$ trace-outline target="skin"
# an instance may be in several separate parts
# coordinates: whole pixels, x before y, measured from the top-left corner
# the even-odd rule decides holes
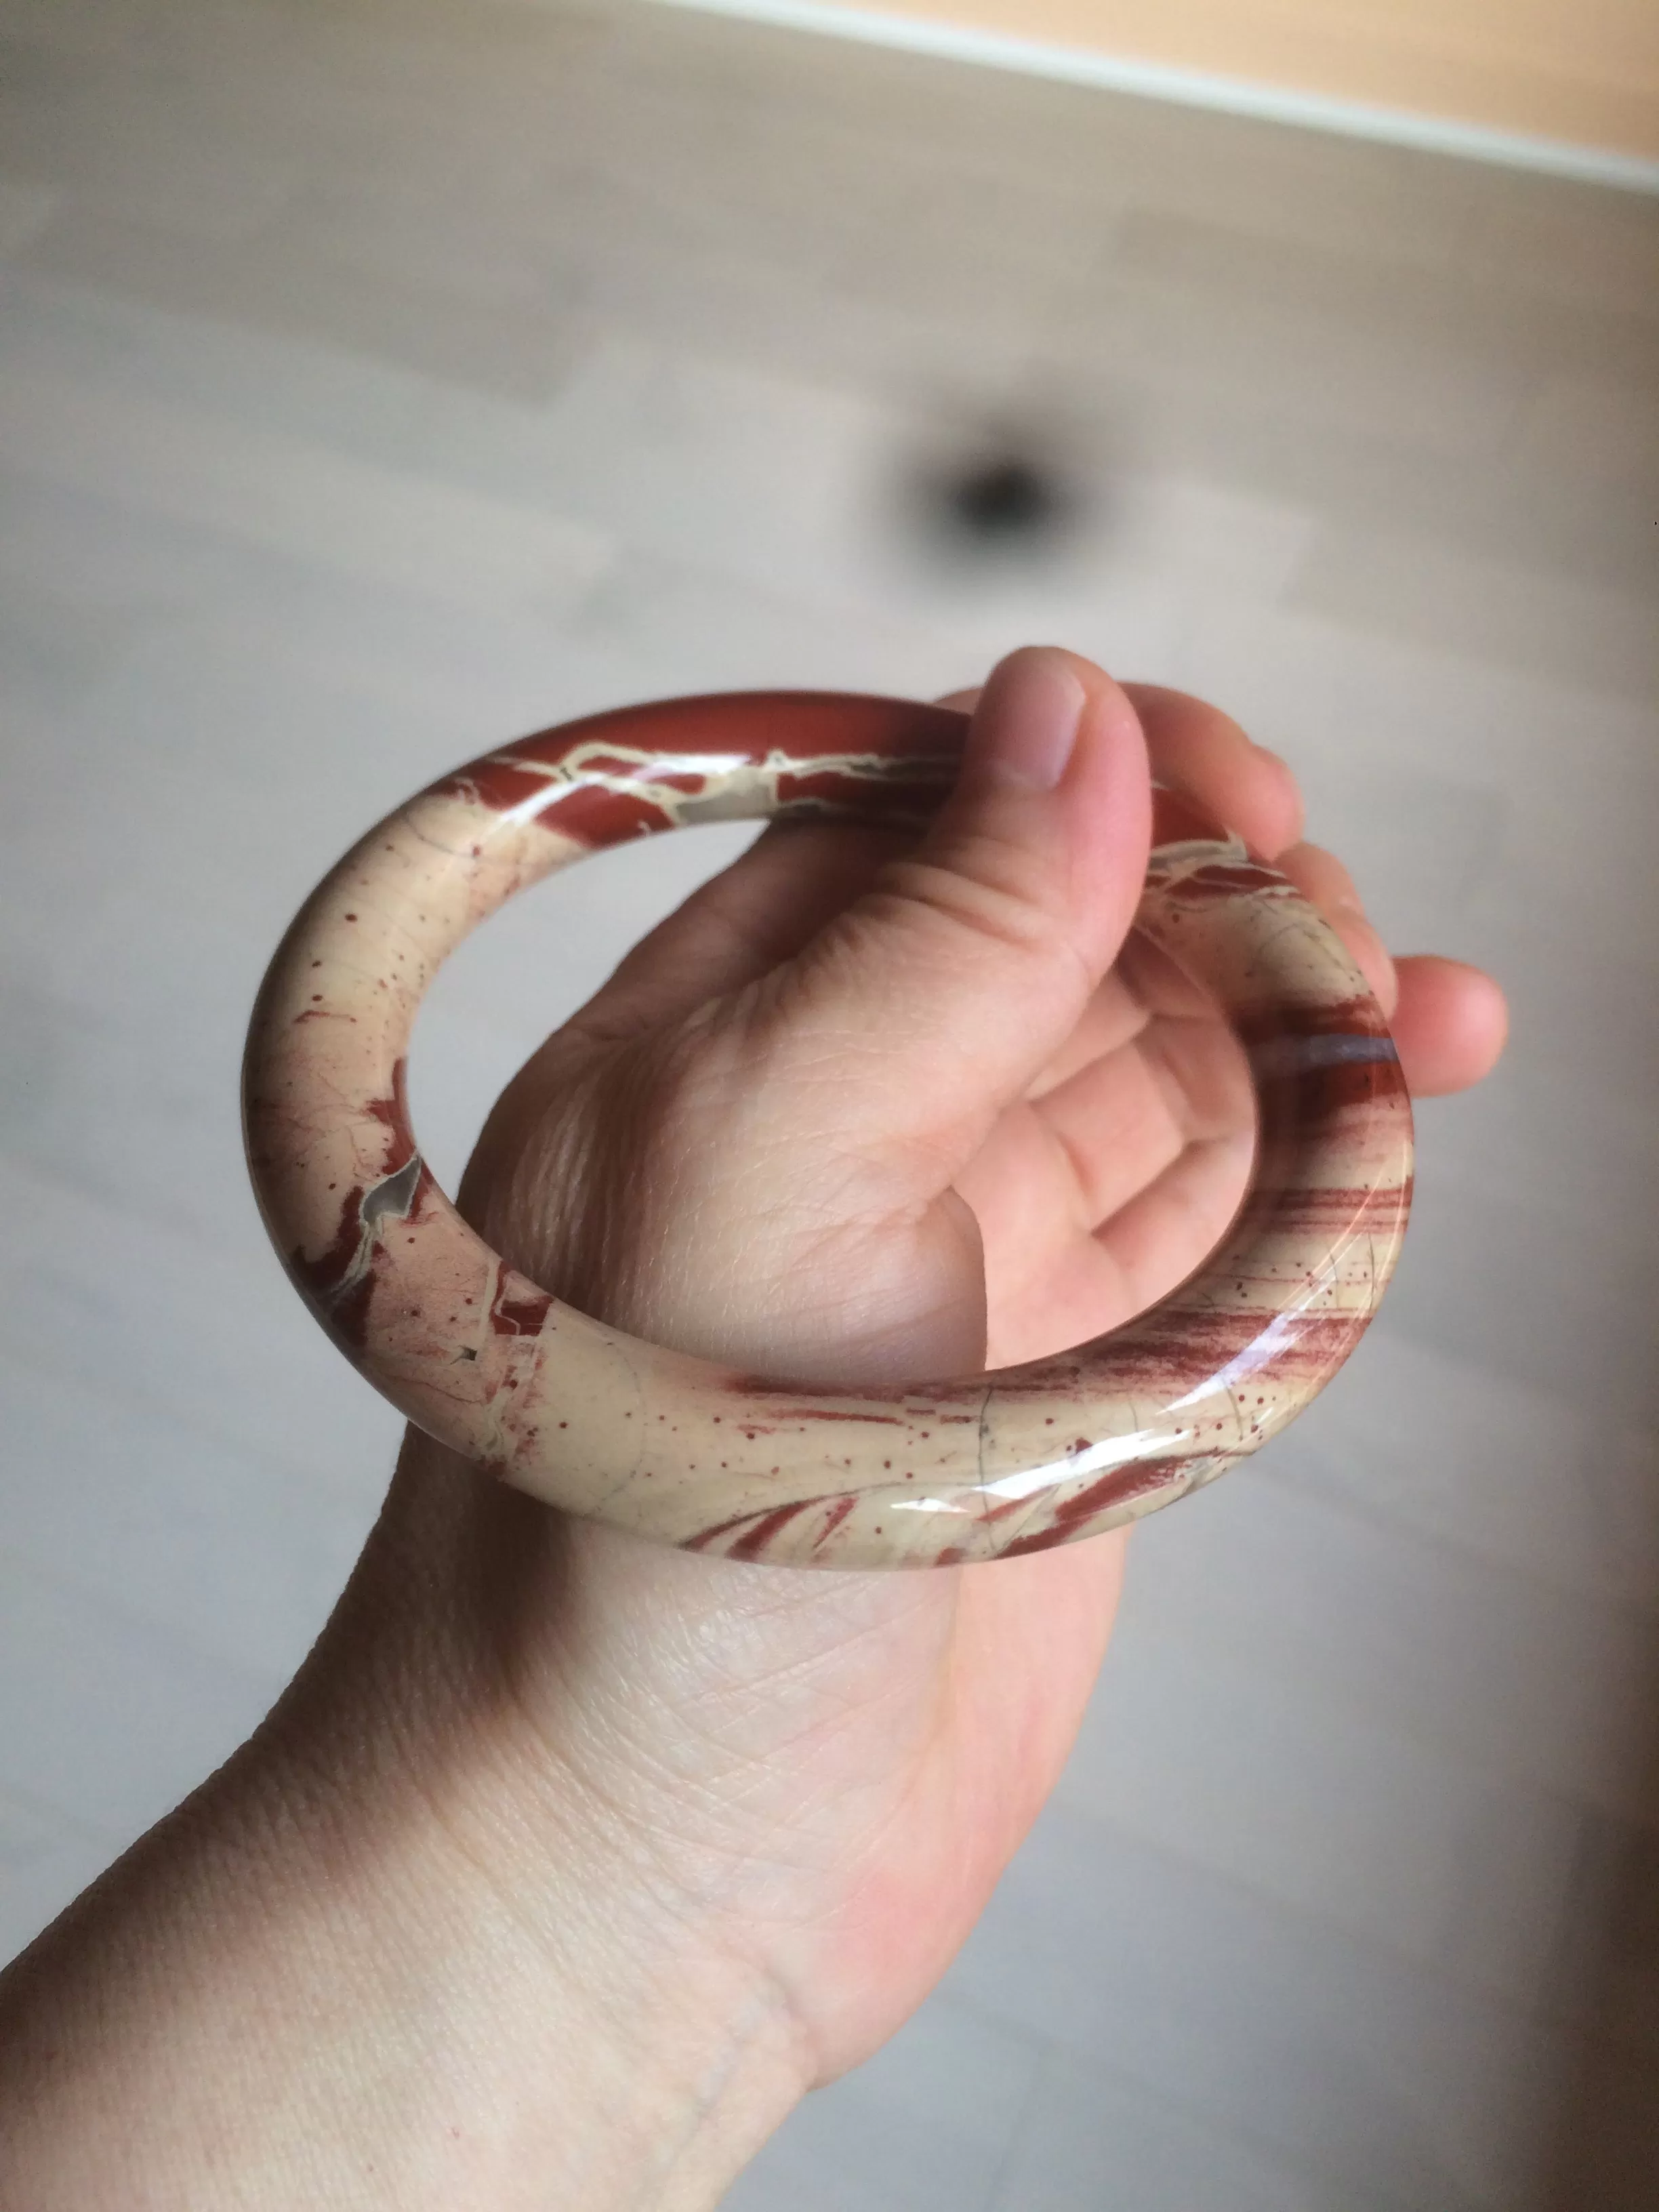
[[[244,1751],[84,1896],[0,1984],[0,2131],[32,2208],[264,2206],[709,2207],[799,2095],[873,2052],[913,2011],[964,1939],[1060,1771],[1107,1644],[1125,1560],[1120,1535],[992,1565],[884,1577],[763,1569],[671,1552],[549,1511],[411,1435],[379,1523],[329,1627],[283,1701]],[[1302,840],[1303,805],[1291,773],[1215,708],[1047,648],[1004,661],[980,696],[961,786],[921,847],[858,828],[776,829],[651,936],[508,1087],[469,1168],[461,1203],[497,1248],[547,1288],[644,1337],[773,1371],[890,1379],[1022,1359],[1098,1334],[1179,1280],[1225,1227],[1249,1164],[1249,1098],[1230,1040],[1174,980],[1119,956],[1145,866],[1150,773],[1223,816],[1327,910],[1388,1008],[1413,1091],[1446,1093],[1480,1079],[1502,1049],[1503,999],[1478,971],[1437,957],[1389,961],[1340,861]]]

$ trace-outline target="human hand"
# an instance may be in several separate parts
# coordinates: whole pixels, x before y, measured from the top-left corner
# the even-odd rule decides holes
[[[142,1929],[150,1998],[125,2100],[100,2089],[110,2171],[138,2173],[134,2113],[170,2130],[155,2157],[169,2202],[693,2207],[709,2203],[803,2089],[875,2050],[921,2001],[981,1911],[1063,1765],[1110,1630],[1122,1563],[1118,1534],[989,1565],[855,1575],[756,1566],[659,1548],[499,1486],[412,1433],[384,1513],[332,1622],[288,1698],[204,1802],[158,1830],[37,1972],[69,1994],[40,2008],[27,2083],[106,2021],[111,1929]],[[1438,1092],[1478,1079],[1499,1050],[1502,1001],[1488,980],[1456,963],[1389,961],[1338,861],[1300,841],[1302,804],[1291,773],[1221,714],[1050,651],[1006,661],[978,702],[957,790],[920,845],[891,830],[775,827],[629,957],[507,1089],[467,1171],[463,1208],[499,1251],[546,1289],[631,1333],[777,1376],[896,1381],[1031,1358],[1104,1331],[1179,1281],[1218,1240],[1248,1173],[1253,1114],[1243,1055],[1200,995],[1141,945],[1127,943],[1150,836],[1149,776],[1176,787],[1238,831],[1322,906],[1389,1010],[1412,1088]],[[234,2112],[238,2150],[197,2196],[178,2180]],[[228,1867],[257,1896],[231,1971],[223,1934]],[[94,2143],[62,2202],[102,2203]],[[250,1983],[266,1991],[256,2035],[238,2011]]]
[[[1326,909],[1393,1017],[1408,1077],[1419,1092],[1455,1089],[1483,1074],[1502,1043],[1502,1000],[1484,976],[1439,959],[1389,962],[1338,861],[1300,840],[1302,803],[1291,773],[1211,708],[1152,686],[1123,689],[1070,655],[1029,651],[1002,665],[980,701],[960,787],[925,840],[850,826],[775,827],[635,951],[598,997],[532,1059],[491,1118],[464,1186],[463,1203],[489,1241],[544,1288],[640,1336],[775,1374],[882,1381],[957,1373],[1033,1357],[1099,1334],[1182,1279],[1226,1228],[1248,1172],[1253,1118],[1243,1054],[1188,984],[1126,938],[1146,869],[1150,771],[1226,820]],[[890,1577],[766,1571],[671,1553],[532,1505],[419,1444],[402,1474],[381,1538],[428,1563],[481,1546],[498,1564],[473,1596],[513,1680],[529,1760],[576,1780],[624,1830],[674,1838],[666,1876],[690,1920],[784,1994],[807,2079],[826,2080],[872,2051],[912,2009],[960,1943],[1060,1771],[1106,1642],[1123,1555],[1115,1538],[992,1566]]]

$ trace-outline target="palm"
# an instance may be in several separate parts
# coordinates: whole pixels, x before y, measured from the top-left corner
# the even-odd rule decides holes
[[[990,1364],[1012,1364],[1102,1334],[1165,1293],[1216,1244],[1237,1206],[1247,1178],[1253,1131],[1253,1103],[1244,1059],[1230,1031],[1193,986],[1133,939],[1066,1051],[1018,1104],[1005,1112],[958,1186],[975,1210],[985,1243]]]

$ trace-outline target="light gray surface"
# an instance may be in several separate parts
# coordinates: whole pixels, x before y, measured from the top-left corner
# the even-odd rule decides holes
[[[1487,960],[1512,987],[1518,1028],[1506,1073],[1477,1100],[1425,1109],[1419,1215],[1387,1315],[1343,1381],[1263,1462],[1138,1535],[1121,1632],[1060,1793],[940,1990],[880,2057],[801,2110],[732,2192],[733,2212],[1584,2212],[1652,2203],[1659,2040],[1659,1494],[1651,1407],[1659,532],[1659,207],[1629,198],[644,8],[172,0],[0,0],[0,696],[7,766],[0,836],[0,1944],[14,1948],[251,1727],[319,1626],[385,1483],[396,1425],[307,1322],[265,1250],[242,1179],[234,1102],[241,1025],[264,957],[313,876],[374,815],[469,750],[581,708],[677,690],[779,683],[936,691],[1036,635],[1216,696],[1292,759],[1392,938]],[[516,1059],[740,833],[706,832],[609,859],[502,915],[441,980],[416,1042],[416,1114],[447,1173]],[[956,582],[918,566],[891,521],[893,468],[956,421],[1013,406],[1058,422],[1109,489],[1096,526],[1045,574]]]

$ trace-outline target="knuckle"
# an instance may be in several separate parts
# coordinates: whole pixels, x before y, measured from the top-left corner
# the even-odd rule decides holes
[[[954,866],[916,856],[890,864],[873,887],[872,900],[894,913],[953,941],[964,936],[1023,964],[1075,960],[1066,915],[1031,856],[982,837],[957,854]]]

